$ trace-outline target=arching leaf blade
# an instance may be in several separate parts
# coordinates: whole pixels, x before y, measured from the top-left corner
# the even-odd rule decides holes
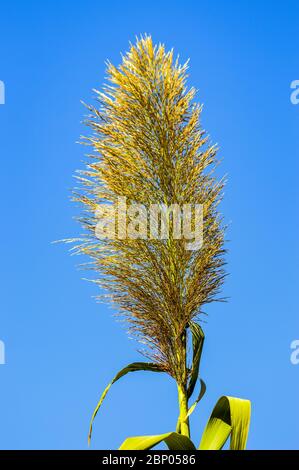
[[[202,399],[205,394],[206,390],[206,386],[205,382],[201,379],[200,380],[201,386],[199,395],[198,396],[196,400],[191,406],[188,411],[187,416],[188,417],[192,414],[200,400]]]
[[[92,433],[93,423],[96,416],[109,390],[112,385],[122,377],[130,372],[140,371],[163,372],[165,371],[156,364],[152,363],[139,362],[135,362],[130,364],[118,372],[117,374],[104,390],[96,406],[91,418],[88,437],[88,443],[89,445]]]
[[[166,433],[158,435],[142,436],[130,437],[125,440],[120,447],[119,450],[148,450],[163,442],[167,445],[169,450],[196,450],[195,446],[189,438],[175,432]]]
[[[199,448],[199,450],[221,450],[229,437],[230,437],[230,450],[244,450],[246,446],[250,423],[251,409],[251,404],[249,400],[241,399],[228,396],[224,396],[219,399],[214,408],[203,433]]]
[[[200,325],[194,322],[190,322],[190,328],[192,336],[192,347],[193,355],[191,373],[190,379],[187,391],[188,398],[190,398],[193,392],[198,378],[199,372],[200,361],[205,337],[204,333]]]

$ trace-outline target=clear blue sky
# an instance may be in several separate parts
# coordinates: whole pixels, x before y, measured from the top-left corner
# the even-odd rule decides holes
[[[154,40],[175,48],[183,60],[191,58],[190,83],[198,88],[200,101],[204,104],[203,123],[214,141],[219,143],[223,160],[221,171],[230,175],[222,210],[230,223],[228,267],[230,272],[223,293],[231,298],[227,304],[214,304],[207,307],[206,342],[201,372],[207,384],[207,394],[192,417],[193,437],[196,443],[211,410],[219,395],[227,394],[250,398],[253,404],[252,425],[248,445],[250,449],[299,448],[299,367],[290,363],[290,342],[299,338],[298,302],[298,139],[299,107],[290,103],[290,83],[299,77],[298,1],[291,1],[138,1],[6,1],[0,5],[0,79],[6,84],[6,104],[0,106],[1,198],[1,293],[0,338],[6,345],[6,365],[0,365],[0,449],[86,448],[89,418],[100,393],[114,374],[124,365],[140,358],[121,326],[114,321],[111,309],[94,301],[96,287],[80,279],[86,274],[74,269],[80,259],[68,255],[65,245],[52,245],[51,241],[78,234],[80,229],[71,217],[78,213],[69,200],[69,190],[74,184],[72,176],[75,170],[82,167],[84,148],[74,143],[85,130],[81,123],[85,111],[79,101],[92,102],[92,88],[102,86],[106,59],[119,64],[121,54],[138,33],[151,33]],[[129,435],[167,432],[174,429],[177,416],[176,384],[166,376],[147,373],[129,375],[113,387],[95,423],[92,448],[115,448]]]

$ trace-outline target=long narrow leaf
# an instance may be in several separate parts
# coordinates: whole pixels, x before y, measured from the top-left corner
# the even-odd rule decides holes
[[[166,433],[166,434],[147,436],[140,436],[127,438],[122,444],[118,450],[149,450],[163,441],[164,441],[170,450],[196,450],[195,446],[189,438],[175,432]]]
[[[218,401],[210,417],[203,434],[199,448],[201,450],[221,450],[230,435],[230,450],[245,450],[249,430],[251,410],[251,405],[250,401],[233,397],[223,396]]]
[[[204,341],[205,337],[202,328],[198,324],[194,322],[190,322],[190,328],[192,335],[192,342],[193,356],[191,374],[187,392],[188,398],[190,398],[193,392],[198,378],[200,362]]]
[[[201,386],[199,395],[198,396],[196,400],[189,409],[187,415],[188,418],[193,412],[199,402],[203,397],[205,394],[206,390],[206,386],[205,382],[201,379],[200,380]]]
[[[141,371],[164,372],[158,365],[153,363],[136,362],[130,364],[124,368],[120,371],[118,373],[108,385],[105,389],[101,396],[99,401],[92,415],[89,431],[88,440],[89,445],[92,433],[93,422],[111,386],[123,376],[130,372]]]

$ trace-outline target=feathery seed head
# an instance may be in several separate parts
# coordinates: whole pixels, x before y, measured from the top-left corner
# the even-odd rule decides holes
[[[90,115],[87,122],[93,132],[85,141],[93,147],[94,152],[86,169],[80,173],[81,188],[74,198],[82,203],[86,210],[80,221],[88,234],[77,247],[78,252],[89,256],[92,260],[92,268],[100,275],[96,282],[100,287],[108,290],[110,300],[117,308],[119,314],[127,320],[130,332],[145,346],[143,353],[158,364],[179,382],[184,382],[181,350],[184,346],[185,331],[190,321],[201,313],[203,305],[214,300],[224,279],[224,236],[221,218],[217,210],[224,183],[216,180],[214,175],[216,148],[210,145],[208,137],[200,126],[201,107],[193,103],[196,90],[186,88],[187,64],[181,65],[173,57],[173,51],[166,52],[163,45],[154,46],[150,36],[140,37],[124,57],[118,69],[108,62],[108,83],[102,92],[96,91],[98,106],[88,106]],[[169,237],[164,239],[120,237],[99,239],[96,234],[98,208],[103,204],[116,204],[120,197],[125,198],[127,204],[139,203],[148,209],[151,204],[178,205],[203,205],[203,246],[197,250],[186,250],[186,240],[175,238],[169,229]],[[122,234],[126,233],[125,221],[117,214],[115,222]],[[147,221],[149,216],[147,212],[138,216],[139,225]],[[169,220],[171,229],[175,223],[172,214]],[[162,227],[159,219],[156,227]]]

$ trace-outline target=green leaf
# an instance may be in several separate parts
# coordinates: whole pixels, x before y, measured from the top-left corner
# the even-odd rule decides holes
[[[120,371],[118,373],[108,385],[103,392],[97,405],[93,413],[91,418],[88,439],[88,443],[89,445],[92,433],[93,422],[111,386],[122,377],[130,372],[141,371],[164,372],[157,364],[151,363],[135,362],[130,364],[124,368]]]
[[[195,446],[189,438],[175,432],[171,432],[165,434],[148,436],[144,436],[130,437],[125,440],[120,447],[119,450],[149,450],[163,441],[164,441],[170,450],[196,450]]]
[[[199,395],[198,396],[198,397],[191,407],[190,407],[188,411],[187,416],[188,417],[192,414],[195,408],[199,402],[203,397],[206,391],[206,386],[205,382],[201,379],[200,380],[201,386]]]
[[[251,405],[250,401],[233,397],[223,396],[218,401],[212,412],[203,434],[199,448],[201,450],[220,450],[224,445],[230,436],[230,450],[245,450],[249,430],[251,410]]]
[[[198,324],[194,322],[190,322],[190,328],[192,335],[192,342],[193,356],[191,372],[190,380],[188,385],[187,394],[188,398],[190,398],[193,392],[198,378],[199,372],[200,361],[205,337],[202,328]]]

